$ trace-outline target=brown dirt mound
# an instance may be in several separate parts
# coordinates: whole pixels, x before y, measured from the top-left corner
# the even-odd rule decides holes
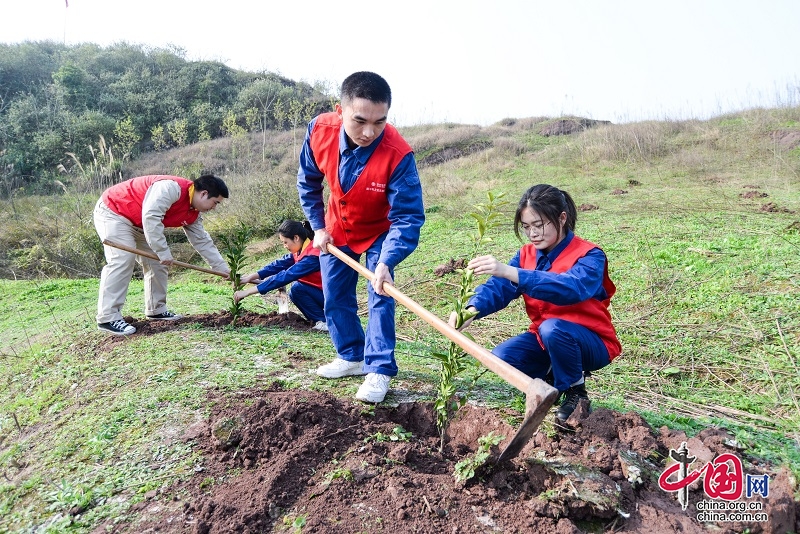
[[[361,532],[471,533],[476,532],[669,532],[708,533],[707,527],[696,519],[696,503],[706,498],[701,484],[689,489],[689,508],[683,511],[674,494],[663,492],[656,483],[669,450],[687,440],[690,451],[700,459],[727,452],[738,454],[725,430],[711,429],[693,438],[664,428],[657,434],[639,415],[599,409],[590,414],[581,406],[569,421],[572,427],[549,436],[540,431],[513,462],[480,471],[481,477],[464,484],[453,479],[454,465],[475,452],[477,438],[493,430],[509,439],[515,430],[494,411],[466,405],[452,424],[449,444],[441,454],[431,404],[417,403],[372,407],[312,391],[285,391],[275,384],[269,388],[213,397],[209,420],[189,428],[183,439],[194,442],[204,461],[192,478],[162,492],[153,491],[122,520],[101,525],[94,532],[244,533],[279,532],[346,533]],[[793,500],[793,487],[786,472],[746,463],[745,472],[771,473],[768,498],[760,499],[770,521],[760,523],[722,522],[710,525],[717,532],[786,532],[797,528],[798,503]],[[413,434],[406,442],[397,426]]]
[[[748,192],[741,193],[739,196],[744,199],[763,198],[770,196],[766,193],[765,193],[757,191],[746,191]]]
[[[486,150],[492,146],[492,142],[487,140],[479,140],[466,143],[460,145],[443,147],[432,152],[424,156],[417,161],[417,165],[421,168],[435,166],[451,160],[460,158]]]
[[[772,138],[780,147],[786,150],[790,150],[800,145],[800,130],[788,129],[783,129],[772,132]]]
[[[763,212],[776,213],[787,213],[792,214],[796,212],[784,207],[779,206],[773,202],[768,203],[763,205],[758,209]]]
[[[220,328],[231,324],[233,318],[231,312],[223,310],[219,312],[206,314],[184,316],[176,321],[156,321],[136,319],[130,316],[124,317],[125,321],[134,326],[138,330],[131,336],[109,336],[102,342],[97,345],[98,349],[107,350],[119,344],[124,343],[126,339],[139,336],[147,336],[174,329],[177,325],[186,324],[197,324],[209,328]],[[308,331],[314,324],[298,314],[290,311],[284,314],[273,312],[262,314],[250,311],[246,311],[240,315],[236,322],[236,327],[260,326],[269,327],[273,326]]]

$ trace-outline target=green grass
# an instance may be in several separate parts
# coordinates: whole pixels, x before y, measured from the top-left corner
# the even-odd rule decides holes
[[[762,150],[761,132],[799,119],[779,109],[773,115],[732,117],[701,123],[621,126],[570,137],[543,138],[530,129],[510,133],[531,150],[511,159],[494,155],[491,149],[422,172],[424,188],[437,194],[426,198],[427,219],[417,251],[396,270],[399,289],[443,319],[448,315],[459,275],[434,276],[435,266],[465,256],[472,247],[472,204],[486,201],[486,191],[505,192],[512,203],[505,228],[483,249],[505,262],[521,246],[509,228],[515,202],[527,186],[544,181],[570,191],[577,204],[593,204],[599,209],[579,212],[578,234],[601,245],[610,259],[609,272],[618,289],[611,311],[625,352],[610,365],[594,374],[588,386],[595,406],[639,413],[656,429],[664,425],[693,434],[712,426],[730,428],[748,456],[787,466],[800,477],[800,254],[800,196],[800,162],[796,156]],[[0,531],[89,532],[102,520],[122,516],[148,492],[190,475],[203,460],[179,438],[189,425],[204,418],[209,391],[233,392],[279,380],[283,385],[352,397],[361,381],[356,377],[332,382],[308,372],[335,356],[328,337],[270,328],[203,328],[195,324],[177,325],[174,330],[110,345],[94,324],[98,279],[0,280],[0,499]],[[432,347],[445,351],[448,341],[412,313],[397,306],[399,373],[388,400],[434,399],[439,363],[429,355]],[[215,277],[176,269],[170,281],[169,306],[177,312],[194,315],[224,311],[231,305],[231,285]],[[468,329],[487,349],[528,327],[522,303],[515,303],[505,310],[475,323]],[[482,373],[471,392],[472,399],[491,407],[523,407],[523,395],[491,373]],[[143,317],[142,282],[133,280],[123,314]],[[249,261],[254,270],[282,253],[270,247]],[[266,313],[275,309],[257,298],[243,300],[245,309]],[[650,144],[649,148],[618,146],[634,132]],[[457,380],[463,392],[483,368],[476,366]],[[750,199],[740,197],[751,189],[756,186],[769,197]],[[86,511],[70,520],[67,512],[77,507]],[[774,202],[779,211],[761,211],[765,203]],[[362,280],[358,299],[365,301]]]

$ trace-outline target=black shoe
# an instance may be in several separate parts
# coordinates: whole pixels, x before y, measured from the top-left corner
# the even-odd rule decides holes
[[[589,401],[589,397],[584,384],[581,384],[571,387],[564,392],[561,404],[556,414],[557,419],[562,423],[566,421],[574,411],[582,399]]]
[[[136,328],[129,324],[124,319],[102,323],[98,323],[98,329],[116,335],[130,335],[136,332]]]
[[[180,319],[184,316],[177,314],[170,311],[166,311],[162,313],[155,315],[149,315],[146,317],[150,320],[158,320],[175,321]]]

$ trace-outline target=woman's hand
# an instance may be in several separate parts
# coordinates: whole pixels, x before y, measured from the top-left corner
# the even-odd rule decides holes
[[[258,292],[257,287],[253,287],[246,289],[234,292],[234,302],[237,304],[245,298]]]
[[[473,270],[474,274],[479,275],[488,275],[508,279],[515,283],[519,283],[518,271],[517,269],[499,261],[490,255],[475,257],[468,263],[467,268]]]
[[[465,320],[463,324],[457,329],[460,331],[466,329],[473,321],[476,314],[477,316],[478,310],[472,306],[468,306],[465,310],[465,312],[470,312],[475,314]],[[457,328],[458,316],[458,312],[452,311],[447,323],[453,328]]]
[[[240,281],[241,284],[246,284],[251,283],[259,279],[258,273],[257,272],[241,276]]]

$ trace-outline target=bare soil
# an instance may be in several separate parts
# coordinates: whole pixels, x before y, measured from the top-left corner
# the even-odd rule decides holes
[[[214,392],[208,397],[210,418],[187,429],[181,439],[192,443],[202,458],[202,466],[191,478],[146,495],[124,519],[100,525],[94,532],[245,533],[276,532],[355,533],[389,532],[447,534],[490,532],[552,532],[560,534],[586,532],[666,532],[799,532],[800,505],[794,496],[797,489],[789,473],[749,458],[724,429],[710,428],[691,438],[665,427],[655,430],[640,415],[599,408],[590,413],[583,403],[564,426],[549,434],[539,431],[514,461],[479,469],[477,476],[464,483],[454,478],[455,464],[475,454],[479,438],[493,431],[510,439],[519,424],[519,413],[466,405],[459,411],[449,430],[449,441],[441,453],[432,405],[420,402],[373,406],[312,391],[285,390],[276,382],[265,389],[253,389],[235,394]],[[744,474],[770,474],[769,496],[741,500],[760,503],[770,520],[763,522],[698,522],[696,504],[708,500],[700,480],[689,487],[689,505],[684,511],[673,493],[662,491],[657,484],[671,449],[677,449],[684,440],[699,465],[710,461],[722,453],[733,453],[744,461]],[[284,321],[292,328],[310,328],[302,318],[272,315],[246,318],[241,324],[259,324],[252,321]],[[211,325],[224,320],[219,314],[181,319]],[[141,336],[169,325],[133,323]]]

